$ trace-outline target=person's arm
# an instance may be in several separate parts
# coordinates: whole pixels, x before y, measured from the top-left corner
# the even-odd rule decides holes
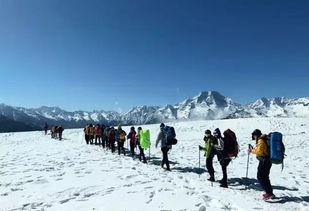
[[[264,156],[268,155],[267,154],[267,148],[266,144],[263,140],[259,139],[261,140],[258,140],[256,147],[256,148],[251,150],[251,151],[254,155],[255,153],[257,157]]]
[[[156,142],[156,149],[159,142],[160,140],[161,142],[162,136],[162,132],[159,132]]]
[[[218,144],[214,145],[214,148],[219,151],[223,151],[224,149],[224,143],[222,138],[218,138],[220,139],[217,139]]]

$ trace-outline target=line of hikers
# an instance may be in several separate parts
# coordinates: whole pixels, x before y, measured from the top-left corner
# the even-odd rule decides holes
[[[251,153],[255,154],[259,162],[257,170],[257,178],[260,184],[265,192],[262,196],[264,200],[271,199],[275,198],[269,176],[272,163],[277,164],[283,164],[284,154],[285,150],[284,146],[282,142],[282,134],[277,132],[267,135],[262,133],[259,129],[255,129],[251,134],[252,140],[256,142],[256,149],[249,143],[248,148],[247,175],[248,173],[249,155]],[[213,159],[216,154],[222,169],[223,177],[219,182],[221,187],[228,188],[227,171],[227,167],[231,161],[233,157],[236,157],[239,151],[239,147],[237,142],[235,133],[229,129],[225,130],[222,137],[221,132],[217,127],[211,135],[211,130],[206,130],[204,138],[205,146],[199,146],[199,149],[205,151],[206,163],[206,167],[210,176],[208,180],[212,182],[215,181],[215,172],[213,166]],[[269,144],[271,140],[272,144]]]
[[[84,131],[86,144],[91,144],[100,145],[104,148],[110,149],[113,154],[116,150],[115,144],[117,144],[118,154],[120,155],[122,152],[126,156],[126,152],[124,146],[126,139],[128,139],[130,144],[130,152],[132,157],[135,157],[135,148],[139,148],[140,153],[139,154],[139,160],[147,163],[146,156],[145,158],[144,150],[141,146],[140,141],[140,134],[139,132],[143,129],[139,126],[136,133],[135,127],[131,127],[128,135],[122,128],[120,124],[116,130],[113,126],[107,126],[98,124],[94,126],[91,124],[84,126]]]
[[[271,167],[273,163],[283,165],[284,153],[284,146],[282,142],[282,134],[277,132],[268,135],[263,134],[258,128],[251,133],[252,138],[256,143],[256,149],[249,143],[248,148],[247,174],[248,172],[249,153],[255,154],[259,162],[257,173],[257,178],[264,191],[263,198],[265,200],[275,198],[269,177]],[[103,148],[110,149],[113,154],[116,150],[116,143],[119,156],[122,152],[126,156],[126,152],[124,146],[126,139],[129,140],[130,146],[130,153],[133,158],[135,157],[135,150],[138,146],[139,152],[138,159],[144,163],[148,163],[147,162],[144,152],[145,148],[141,145],[141,138],[142,128],[139,126],[136,133],[135,127],[131,127],[128,135],[119,124],[116,130],[113,126],[108,126],[98,124],[94,126],[89,124],[84,127],[84,131],[86,144],[102,145]],[[204,138],[205,146],[199,146],[199,150],[203,150],[206,161],[206,167],[210,177],[207,179],[213,183],[215,180],[215,171],[213,167],[213,159],[216,155],[221,166],[223,177],[219,182],[221,187],[227,188],[228,186],[227,168],[233,158],[238,156],[239,148],[235,133],[229,129],[225,130],[222,136],[220,129],[216,128],[212,134],[210,130],[206,130]],[[166,164],[166,170],[171,171],[168,157],[168,153],[172,146],[173,145],[177,144],[176,134],[174,128],[161,123],[160,126],[160,130],[155,143],[155,146],[161,145],[162,157],[161,167],[163,168]],[[52,126],[51,131],[52,138],[57,138],[62,139],[62,133],[64,129],[60,126]],[[275,138],[277,142],[272,143],[273,147],[281,150],[281,154],[277,150],[277,159],[270,156],[271,152],[269,141],[270,141]],[[47,123],[44,127],[46,135],[48,127]]]
[[[51,133],[51,138],[56,139],[62,140],[62,134],[64,130],[64,129],[61,125],[57,126],[53,126],[52,124],[50,131],[51,131],[50,135]],[[46,122],[43,128],[43,129],[45,133],[46,136],[47,134],[48,129],[48,125]]]

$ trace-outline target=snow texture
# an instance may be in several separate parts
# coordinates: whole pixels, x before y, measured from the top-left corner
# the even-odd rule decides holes
[[[3,133],[0,137],[0,210],[64,210],[68,211],[85,210],[228,210],[309,210],[309,182],[308,178],[309,168],[309,118],[249,118],[247,119],[193,121],[170,123],[176,130],[178,142],[169,153],[169,158],[171,162],[171,173],[160,168],[161,153],[160,148],[155,148],[154,144],[159,128],[158,124],[142,126],[151,130],[152,145],[148,164],[144,164],[130,157],[111,153],[98,146],[84,144],[83,129],[64,130],[63,141],[54,140],[40,132]],[[258,162],[254,156],[250,154],[248,181],[249,187],[246,189],[247,143],[254,144],[250,136],[251,132],[258,127],[264,132],[279,131],[283,133],[286,150],[285,169],[281,172],[281,165],[273,165],[270,177],[277,200],[269,202],[262,201],[262,191],[256,179],[256,170]],[[203,144],[202,138],[205,130],[209,129],[213,130],[218,127],[222,130],[229,128],[236,132],[241,149],[239,155],[228,167],[228,177],[229,188],[220,188],[217,182],[211,183],[207,180],[208,174],[205,170],[205,159],[201,156],[201,168],[198,168],[199,151],[197,146]],[[222,174],[216,158],[214,161],[217,180],[222,178]],[[127,132],[129,127],[123,127]],[[148,153],[147,149],[146,154],[148,159]]]

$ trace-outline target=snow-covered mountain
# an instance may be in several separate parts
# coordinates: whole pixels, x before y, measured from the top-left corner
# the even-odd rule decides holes
[[[252,115],[252,117],[258,116],[269,117],[309,117],[309,98],[289,99],[282,97],[280,98],[274,98],[270,99],[262,98],[251,104],[247,105],[247,109]]]
[[[215,91],[206,91],[199,93],[196,97],[189,98],[180,103],[173,105],[167,105],[163,107],[155,106],[143,106],[135,107],[124,113],[120,113],[113,111],[104,111],[104,110],[88,112],[89,111],[81,111],[69,112],[57,107],[50,107],[44,106],[35,109],[31,109],[9,106],[4,104],[0,104],[0,118],[5,118],[25,124],[33,128],[42,127],[46,121],[49,125],[60,124],[67,128],[81,127],[85,124],[90,123],[97,123],[114,125],[119,124],[130,125],[135,124],[148,124],[181,120],[199,120],[224,119],[258,117],[309,117],[309,98],[289,99],[283,97],[270,99],[264,98],[259,99],[255,102],[250,104],[244,105],[239,104]]]

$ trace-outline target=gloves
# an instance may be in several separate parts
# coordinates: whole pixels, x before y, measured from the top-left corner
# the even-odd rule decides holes
[[[251,147],[249,150],[248,148],[248,153],[251,153],[252,151]]]

